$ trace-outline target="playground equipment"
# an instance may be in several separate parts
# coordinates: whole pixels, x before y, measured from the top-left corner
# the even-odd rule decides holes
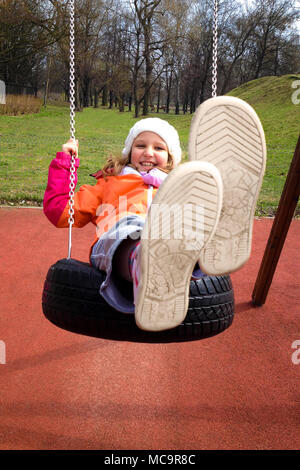
[[[49,268],[45,282],[42,299],[43,312],[47,319],[59,327],[77,333],[96,337],[119,340],[146,342],[170,342],[195,340],[209,337],[220,333],[229,327],[232,323],[234,315],[234,296],[230,276],[205,276],[197,280],[192,280],[190,284],[190,295],[188,312],[184,321],[177,327],[166,331],[150,332],[141,330],[136,326],[133,314],[123,314],[110,307],[99,294],[99,289],[105,275],[88,264],[71,258],[72,238],[72,226],[74,222],[74,200],[75,158],[72,154],[70,174],[69,211],[69,234],[68,257],[59,261]],[[75,140],[75,1],[71,0],[70,5],[70,137]],[[216,97],[217,83],[217,35],[218,1],[214,1],[214,10],[212,96]],[[125,296],[132,300],[132,284],[122,280],[119,287]]]
[[[252,294],[253,305],[260,306],[265,303],[282,249],[297,205],[300,193],[300,134],[298,141],[288,174],[270,234]]]

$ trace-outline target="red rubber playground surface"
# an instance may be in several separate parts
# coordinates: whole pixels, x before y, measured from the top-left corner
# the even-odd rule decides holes
[[[233,325],[220,335],[206,340],[179,344],[142,344],[110,341],[78,335],[61,330],[47,321],[42,313],[41,300],[44,279],[51,264],[67,255],[67,231],[53,228],[39,209],[0,208],[1,309],[0,318],[0,449],[94,449],[125,450],[148,449],[152,450],[243,449],[298,449],[300,445],[299,402],[300,356],[292,346],[298,340],[300,345],[300,220],[292,222],[265,306],[253,308],[249,301],[273,220],[261,219],[255,221],[252,257],[243,268],[232,276],[236,302],[236,315]],[[94,226],[73,231],[72,257],[87,261],[89,246],[94,237]]]

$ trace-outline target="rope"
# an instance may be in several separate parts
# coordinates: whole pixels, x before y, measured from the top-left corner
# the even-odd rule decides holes
[[[75,140],[75,0],[70,0],[70,135],[71,139]],[[72,154],[71,159],[70,177],[69,194],[69,217],[68,221],[69,225],[69,238],[68,255],[68,259],[72,258],[71,257],[72,237],[72,226],[74,223],[74,211],[73,207],[74,205],[75,173],[75,156],[76,155]]]
[[[212,69],[212,96],[213,98],[217,96],[217,67],[218,45],[218,0],[214,0],[214,16],[213,37],[213,48]]]

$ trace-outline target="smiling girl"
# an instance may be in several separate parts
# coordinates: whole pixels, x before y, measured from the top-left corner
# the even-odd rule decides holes
[[[188,306],[190,280],[198,260],[200,251],[215,232],[222,205],[222,181],[218,171],[211,163],[194,161],[180,165],[181,151],[178,133],[167,121],[157,118],[148,118],[139,121],[131,128],[127,137],[121,158],[109,158],[103,169],[93,175],[97,180],[97,185],[82,185],[74,195],[74,227],[82,227],[91,221],[97,227],[95,239],[90,249],[90,264],[107,274],[98,291],[112,307],[124,313],[135,313],[136,325],[145,330],[162,330],[172,328],[180,324],[185,318]],[[50,164],[48,182],[44,198],[44,213],[56,227],[68,227],[69,212],[69,189],[71,154],[75,156],[75,169],[79,167],[78,150],[78,141],[69,140]],[[201,226],[195,227],[199,207],[201,211]],[[130,282],[127,292],[119,286],[126,281]],[[169,222],[168,231],[163,224]],[[198,275],[204,275],[198,268]]]

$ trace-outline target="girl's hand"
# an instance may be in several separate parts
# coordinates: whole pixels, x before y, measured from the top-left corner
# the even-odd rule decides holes
[[[79,143],[77,139],[76,141],[73,139],[69,139],[67,143],[65,143],[62,147],[62,151],[65,153],[67,153],[72,156],[73,155],[76,157],[78,157],[78,153]]]
[[[168,175],[167,173],[163,171],[158,168],[154,168],[147,173],[143,172],[141,172],[144,183],[157,187],[159,187]]]

